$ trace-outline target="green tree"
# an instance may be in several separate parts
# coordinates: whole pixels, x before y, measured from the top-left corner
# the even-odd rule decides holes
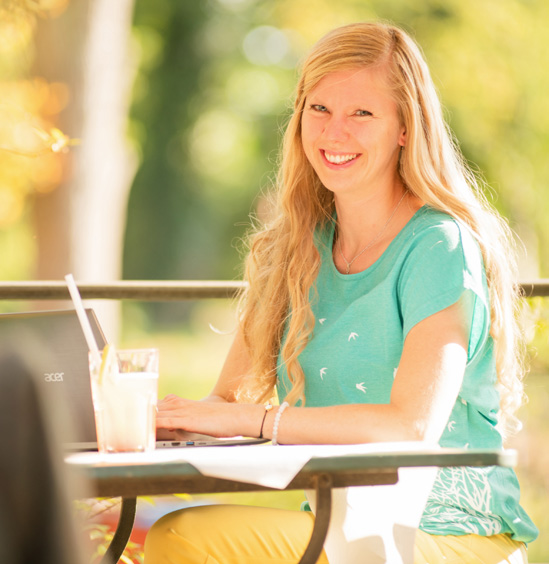
[[[133,185],[129,204],[124,261],[124,277],[129,278],[162,279],[171,278],[191,278],[197,275],[213,275],[203,263],[191,260],[196,239],[204,238],[210,243],[209,211],[201,206],[199,187],[200,183],[190,163],[188,147],[188,132],[195,118],[193,114],[201,88],[200,71],[206,60],[200,42],[200,34],[206,18],[203,2],[174,2],[163,0],[159,2],[137,2],[134,19],[134,34],[141,53],[141,65],[134,89],[134,102],[131,114],[130,130],[139,147],[141,162]]]

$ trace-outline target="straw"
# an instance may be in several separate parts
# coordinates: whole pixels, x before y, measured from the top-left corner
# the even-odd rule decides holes
[[[97,362],[101,363],[101,357],[98,346],[96,341],[88,318],[85,311],[79,291],[72,275],[73,274],[67,274],[65,278],[68,288],[70,294],[86,340],[88,345],[89,349],[95,357]]]

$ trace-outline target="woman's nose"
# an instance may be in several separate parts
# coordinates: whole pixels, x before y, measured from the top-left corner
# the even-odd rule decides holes
[[[349,137],[349,133],[346,121],[344,117],[341,117],[332,115],[329,119],[325,125],[323,133],[324,138],[328,141],[335,142],[340,142],[345,141]]]

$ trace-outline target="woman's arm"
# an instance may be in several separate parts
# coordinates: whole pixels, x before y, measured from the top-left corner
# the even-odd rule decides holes
[[[284,413],[279,428],[279,442],[359,443],[366,442],[416,440],[438,441],[444,430],[462,383],[467,360],[468,334],[468,324],[462,313],[463,309],[458,303],[427,318],[411,329],[406,339],[400,363],[393,386],[389,404],[358,404],[320,408],[311,408],[308,416],[297,409],[288,408]],[[272,422],[275,415],[270,415],[266,433],[272,433]]]
[[[356,404],[327,407],[299,408],[290,407],[284,413],[279,426],[278,441],[287,444],[327,444],[414,440],[437,441],[443,432],[462,383],[467,360],[469,325],[461,301],[419,322],[410,331],[404,343],[403,352],[392,390],[390,404]],[[164,400],[159,413],[158,427],[177,428],[220,436],[243,435],[258,436],[264,412],[262,405],[225,403],[234,401],[235,385],[240,382],[245,371],[238,370],[239,362],[247,362],[241,339],[237,336],[218,383],[209,397],[210,402],[194,402],[170,396]],[[271,438],[276,409],[274,409],[267,414],[263,431],[264,436]],[[212,404],[212,400],[226,402]]]

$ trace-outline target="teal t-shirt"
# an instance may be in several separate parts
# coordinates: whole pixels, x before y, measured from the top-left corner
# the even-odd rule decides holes
[[[420,321],[466,297],[471,315],[471,326],[468,361],[461,389],[440,442],[443,447],[502,448],[502,439],[496,428],[499,397],[495,384],[497,379],[490,328],[490,309],[484,267],[479,247],[469,230],[448,215],[424,205],[395,238],[380,258],[365,271],[350,275],[339,274],[333,263],[332,254],[334,223],[316,237],[321,259],[320,271],[310,295],[316,322],[313,335],[299,359],[305,374],[305,397],[307,407],[357,403],[389,404],[392,385],[399,364],[406,334]],[[498,467],[476,468],[440,468],[419,527],[427,533],[445,535],[510,533],[515,540],[530,542],[537,537],[537,529],[519,504],[520,490],[513,469]],[[278,391],[281,401],[290,387],[283,365],[278,368]]]

